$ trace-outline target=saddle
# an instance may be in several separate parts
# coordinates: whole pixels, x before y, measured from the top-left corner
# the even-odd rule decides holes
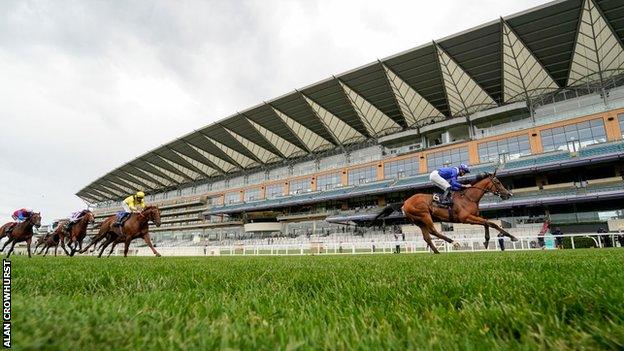
[[[19,223],[17,222],[12,222],[5,230],[5,234],[8,235],[9,235],[16,226]]]
[[[452,223],[453,220],[453,208],[452,195],[451,198],[451,202],[448,204],[442,202],[443,194],[438,193],[434,193],[432,197],[434,205],[438,207],[443,208],[448,210],[449,218],[449,219]]]

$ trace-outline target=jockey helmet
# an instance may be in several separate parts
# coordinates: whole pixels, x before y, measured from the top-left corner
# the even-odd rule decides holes
[[[460,170],[466,173],[470,173],[470,169],[468,165],[462,163],[461,165],[460,163],[459,170]]]
[[[136,197],[140,198],[144,198],[145,197],[145,193],[143,191],[139,191],[136,193]]]

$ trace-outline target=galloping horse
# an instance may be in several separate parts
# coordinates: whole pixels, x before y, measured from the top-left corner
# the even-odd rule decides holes
[[[62,226],[62,232],[67,235],[67,245],[71,251],[68,255],[72,256],[78,251],[82,250],[82,243],[86,235],[87,231],[87,227],[89,223],[94,223],[95,218],[92,212],[87,210],[84,214],[71,228],[69,232],[65,232],[64,227],[66,226]],[[64,235],[61,238],[61,245],[65,251],[64,244]]]
[[[33,226],[39,228],[41,225],[41,217],[40,213],[33,213],[28,219],[21,223],[15,224],[11,232],[8,236],[8,241],[3,246],[0,252],[4,250],[9,243],[12,243],[11,247],[8,252],[7,257],[8,259],[13,251],[13,250],[16,243],[24,241],[27,243],[27,248],[29,259],[31,256],[31,245],[33,233]],[[0,227],[0,239],[6,236],[6,230],[9,226],[14,224],[14,222],[9,222]]]
[[[101,225],[98,233],[88,246],[81,250],[80,253],[86,252],[90,247],[95,245],[106,238],[106,241],[101,245],[101,249],[98,257],[102,256],[104,250],[109,244],[113,243],[109,256],[117,244],[122,242],[125,244],[124,251],[124,257],[126,257],[128,252],[130,242],[135,239],[142,238],[157,257],[161,256],[156,250],[153,245],[148,231],[149,227],[149,222],[152,221],[158,228],[161,224],[160,211],[157,206],[147,206],[144,210],[139,213],[132,213],[130,217],[126,220],[122,227],[114,227],[115,215],[108,217]]]
[[[46,235],[37,239],[36,244],[34,250],[35,254],[43,254],[44,258],[46,256],[50,248],[54,247],[54,255],[56,258],[57,254],[58,246],[61,240],[60,234],[55,229],[55,232],[46,234]],[[41,251],[37,253],[37,248],[41,245],[43,245]],[[69,255],[69,254],[65,248],[66,247],[62,247],[66,254]],[[45,254],[44,252],[45,249]]]
[[[423,238],[434,253],[440,253],[432,242],[430,233],[458,248],[459,243],[437,231],[434,225],[434,219],[442,222],[465,223],[485,226],[485,247],[488,248],[490,236],[489,227],[493,228],[513,241],[519,240],[503,229],[497,224],[479,216],[479,202],[486,193],[492,193],[504,199],[510,198],[513,194],[505,188],[496,176],[496,170],[493,174],[487,173],[479,175],[469,188],[453,194],[453,205],[452,209],[435,205],[432,194],[416,194],[407,199],[403,204],[401,208],[407,219],[416,225],[421,229]],[[394,211],[398,207],[394,205],[389,205],[377,216],[375,220]]]

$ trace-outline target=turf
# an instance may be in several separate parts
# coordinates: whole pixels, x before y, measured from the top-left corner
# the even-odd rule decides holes
[[[88,257],[33,258],[15,257],[13,262],[13,346],[17,349],[87,350],[152,349],[206,350],[211,349],[438,349],[442,350],[465,349],[624,349],[624,249],[587,249],[544,252],[528,252],[341,256],[164,258],[145,257],[99,259]]]

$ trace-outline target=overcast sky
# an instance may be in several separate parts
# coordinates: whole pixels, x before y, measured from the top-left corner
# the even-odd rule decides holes
[[[377,1],[268,1],[4,1],[0,1],[0,220],[8,220],[15,208],[29,207],[42,212],[44,224],[86,206],[74,193],[96,178],[141,154],[181,135],[256,104],[342,72],[498,18],[542,4],[543,0],[501,1],[497,0]]]

